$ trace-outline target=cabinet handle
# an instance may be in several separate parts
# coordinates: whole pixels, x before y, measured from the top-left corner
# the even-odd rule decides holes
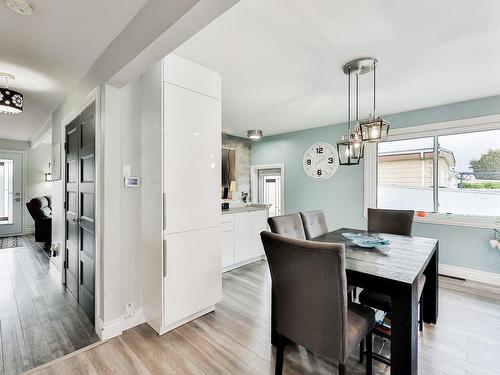
[[[164,239],[163,242],[163,277],[167,277],[167,240]]]

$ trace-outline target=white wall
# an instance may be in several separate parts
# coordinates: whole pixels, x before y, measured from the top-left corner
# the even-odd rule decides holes
[[[123,92],[107,84],[112,78],[116,86],[121,87],[137,77],[238,1],[234,0],[186,0],[181,2],[174,0],[149,0],[144,7],[102,54],[52,114],[52,144],[63,142],[63,126],[66,120],[77,114],[92,91],[96,89],[99,93],[100,121],[96,128],[101,143],[96,151],[101,159],[96,168],[98,182],[96,188],[102,202],[100,210],[96,212],[96,231],[102,233],[99,244],[101,256],[98,266],[102,271],[96,283],[97,303],[99,307],[97,318],[101,318],[106,338],[122,333],[123,305],[129,302],[136,304],[136,309],[141,307],[140,261],[140,240],[134,232],[140,233],[140,204],[139,191],[124,190],[121,170],[123,161],[131,164],[133,173],[140,174],[140,159],[136,159],[140,152],[141,132],[140,125],[136,121],[130,87],[125,87]],[[61,245],[64,237],[63,179],[52,183],[53,210],[52,233],[53,242]],[[62,269],[62,246],[56,257],[51,258],[51,267],[60,273]]]
[[[142,307],[142,281],[141,232],[141,188],[125,188],[122,182],[120,189],[120,233],[122,305],[133,303],[135,307]],[[121,92],[120,151],[121,159],[119,163],[131,165],[131,175],[141,177],[141,78],[122,88]]]
[[[26,178],[26,193],[27,195],[23,201],[27,202],[33,198],[52,194],[52,186],[51,182],[45,182],[45,175],[48,171],[49,165],[51,158],[51,144],[45,143],[40,143],[37,147],[31,148],[27,151],[27,160],[26,167],[27,165]],[[30,232],[34,230],[34,222],[24,206],[22,209],[26,211],[24,216],[25,220],[25,232]]]

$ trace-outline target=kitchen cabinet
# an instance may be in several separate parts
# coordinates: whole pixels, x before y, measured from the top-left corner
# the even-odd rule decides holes
[[[146,322],[161,335],[189,321],[214,310],[216,303],[222,299],[221,260],[221,249],[224,242],[221,222],[220,201],[221,159],[221,78],[218,73],[176,55],[170,54],[142,76],[142,127],[143,131],[142,150],[143,170],[141,239],[144,243],[143,306]]]
[[[268,209],[255,210],[235,213],[230,213],[223,215],[223,227],[227,229],[223,233],[224,238],[222,252],[222,267],[224,272],[245,265],[263,258],[264,251],[260,237],[260,233],[264,230],[267,230],[267,225]]]

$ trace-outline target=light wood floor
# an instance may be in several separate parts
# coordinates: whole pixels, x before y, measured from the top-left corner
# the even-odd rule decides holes
[[[74,298],[62,285],[53,280],[49,274],[49,255],[34,240],[33,235],[21,238],[23,246],[9,249],[0,249],[0,375],[14,375],[36,367],[96,342],[99,338],[94,332],[94,327]]]
[[[160,337],[148,326],[144,324],[127,331],[123,335],[94,348],[35,371],[36,374],[207,374],[273,374],[274,352],[269,342],[270,322],[270,278],[266,262],[261,261],[223,275],[223,301],[218,305],[215,311]],[[500,374],[500,294],[496,289],[484,290],[477,285],[453,279],[442,278],[440,293],[440,316],[437,326],[426,325],[424,334],[419,337],[419,367],[421,375],[483,375]],[[285,355],[285,374],[337,374],[336,364],[296,346],[288,346]],[[364,368],[355,361],[358,353],[354,353],[348,364],[348,374],[364,374]],[[375,374],[390,374],[387,367],[375,362]],[[377,341],[375,347],[387,353],[390,344]]]

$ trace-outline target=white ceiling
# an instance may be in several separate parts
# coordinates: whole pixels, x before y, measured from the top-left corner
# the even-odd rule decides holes
[[[454,0],[423,0],[419,1],[399,0],[370,1],[308,0],[242,0],[176,50],[178,54],[218,71],[223,76],[223,127],[237,135],[243,135],[247,129],[260,128],[268,135],[342,122],[346,120],[346,106],[347,82],[341,68],[348,60],[363,56],[373,56],[379,59],[378,80],[378,109],[381,115],[493,95],[500,94],[500,1],[494,0],[458,1]],[[363,116],[368,114],[369,99],[365,90],[361,103]],[[360,87],[372,85],[363,79]]]
[[[5,5],[4,0],[0,0],[0,72],[7,72],[16,76],[16,80],[10,83],[10,88],[24,93],[24,112],[18,116],[0,114],[0,138],[28,140],[35,136],[60,102],[90,67],[93,63],[143,6],[148,0],[32,0],[34,11],[32,17],[23,17],[9,10]]]

